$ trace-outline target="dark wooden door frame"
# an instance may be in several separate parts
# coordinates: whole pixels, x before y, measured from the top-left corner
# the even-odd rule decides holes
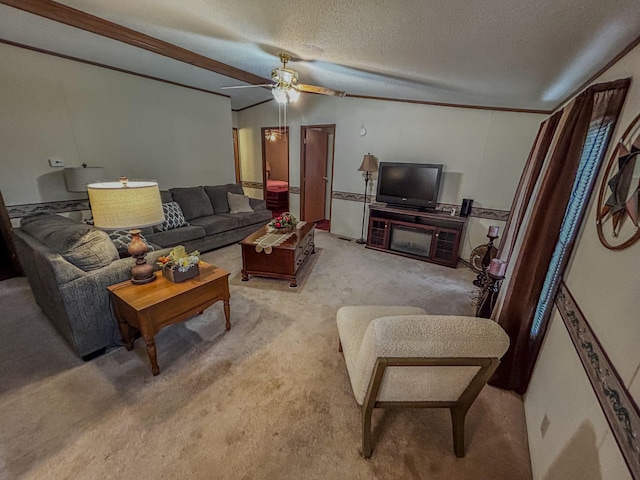
[[[13,239],[12,228],[11,221],[2,196],[0,191],[0,234],[3,238],[12,264],[15,271],[18,275],[24,275],[23,271],[21,267]],[[4,254],[7,252],[1,252],[0,254]]]
[[[333,190],[335,155],[335,146],[336,124],[322,124],[318,125],[301,125],[300,148],[300,214],[303,215],[305,204],[305,169],[306,155],[305,138],[307,129],[321,129],[327,133],[333,135],[332,144],[330,147],[332,161],[331,164],[331,174],[330,197],[332,199]],[[330,201],[328,219],[330,220],[332,216],[332,201]],[[326,195],[324,200],[326,203]]]
[[[235,175],[236,183],[241,183],[241,167],[240,162],[239,147],[238,128],[234,127],[232,129],[233,144],[234,154],[234,161]]]
[[[289,134],[289,129],[287,125],[282,127],[261,127],[261,140],[262,158],[263,192],[263,198],[266,199],[267,197],[266,157],[266,139],[265,135],[267,130],[279,130],[282,135],[286,136],[287,142],[288,144]],[[290,184],[290,167],[289,163],[290,159],[290,155],[289,148],[287,148],[287,183]]]

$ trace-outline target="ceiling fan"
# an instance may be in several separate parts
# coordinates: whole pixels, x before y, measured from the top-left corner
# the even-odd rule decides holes
[[[267,84],[221,87],[221,89],[251,88],[258,87],[263,87],[270,88],[277,103],[284,105],[297,101],[301,92],[344,97],[345,92],[335,90],[323,87],[298,83],[298,72],[292,69],[285,67],[291,58],[288,54],[280,53],[278,55],[282,63],[282,67],[273,69],[271,76],[274,83]]]

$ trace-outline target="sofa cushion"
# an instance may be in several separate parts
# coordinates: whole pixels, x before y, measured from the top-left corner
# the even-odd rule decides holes
[[[198,225],[204,228],[207,235],[211,235],[237,229],[239,225],[238,220],[227,215],[212,215],[191,220],[192,225]]]
[[[162,206],[165,219],[161,224],[154,226],[155,231],[161,232],[187,226],[189,225],[185,218],[180,206],[177,202],[170,202],[162,204]]]
[[[241,213],[233,214],[229,213],[220,215],[221,216],[236,219],[240,228],[252,225],[263,225],[267,223],[272,217],[272,213],[267,210],[258,211],[247,213]]]
[[[119,258],[117,249],[110,239],[107,233],[94,227],[59,215],[49,214],[39,214],[32,216],[21,218],[20,228],[25,232],[59,254],[66,260],[84,271],[90,271],[105,267]]]
[[[205,237],[206,233],[203,227],[194,225],[190,225],[175,229],[155,233],[147,235],[147,240],[156,244],[162,247],[170,247],[192,240],[196,240]]]
[[[108,233],[109,237],[117,248],[120,258],[122,258],[130,256],[128,249],[132,239],[131,235],[129,231],[123,230],[116,230]],[[154,251],[155,249],[153,245],[149,243],[142,233],[140,235],[141,240],[147,245],[149,251]]]
[[[249,197],[245,195],[240,195],[229,192],[227,192],[227,195],[229,207],[229,213],[233,214],[238,213],[242,213],[253,212],[251,205],[250,207]]]
[[[228,204],[227,193],[229,192],[240,195],[244,195],[244,192],[241,185],[237,184],[225,184],[227,185],[211,186],[205,186],[204,189],[209,198],[214,210],[215,214],[228,213],[230,209]]]
[[[200,186],[199,187],[177,188],[170,189],[174,201],[178,202],[187,221],[193,220],[192,219],[215,214],[209,197],[205,192],[204,187]]]
[[[161,202],[163,203],[167,203],[173,201],[175,201],[174,200],[170,191],[166,190],[162,190],[160,193],[161,195]]]
[[[267,210],[266,209],[266,201],[262,199],[253,198],[249,198],[250,205],[254,212]]]

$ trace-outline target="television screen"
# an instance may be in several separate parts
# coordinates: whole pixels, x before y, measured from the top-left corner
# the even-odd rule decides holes
[[[378,186],[376,200],[394,205],[400,205],[418,208],[434,209],[437,204],[440,182],[443,166],[439,164],[388,163],[382,161],[379,166],[378,179]]]

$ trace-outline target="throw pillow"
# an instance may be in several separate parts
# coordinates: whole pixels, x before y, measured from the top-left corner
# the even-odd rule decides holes
[[[229,192],[227,194],[230,211],[231,214],[240,213],[252,212],[255,211],[251,208],[248,196],[236,194]]]
[[[116,231],[109,232],[109,236],[112,241],[116,247],[118,251],[120,258],[130,256],[128,252],[128,248],[131,241],[131,235],[128,231],[124,230],[114,230]],[[153,246],[144,236],[145,235],[140,234],[141,239],[148,247],[148,251],[153,251],[155,250]]]
[[[169,202],[162,204],[165,220],[160,224],[154,227],[159,232],[173,229],[185,226],[189,226],[189,224],[186,220],[178,202]]]
[[[215,213],[217,215],[225,213],[229,213],[229,209],[227,193],[229,192],[241,195],[245,194],[240,184],[225,184],[227,185],[209,186],[205,186],[204,189],[206,193],[209,197]]]

